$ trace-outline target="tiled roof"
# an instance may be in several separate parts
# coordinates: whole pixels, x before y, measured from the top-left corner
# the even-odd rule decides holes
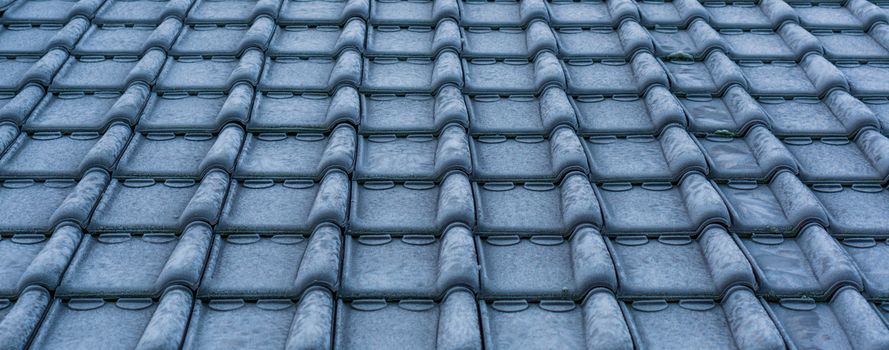
[[[700,0],[0,0],[0,349],[395,349],[889,349],[889,34],[889,4],[859,0]]]

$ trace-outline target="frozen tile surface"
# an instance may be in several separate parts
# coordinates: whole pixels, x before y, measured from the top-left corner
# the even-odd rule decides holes
[[[0,0],[0,319],[0,349],[392,349],[889,349],[889,20],[889,6],[876,0],[759,0]]]

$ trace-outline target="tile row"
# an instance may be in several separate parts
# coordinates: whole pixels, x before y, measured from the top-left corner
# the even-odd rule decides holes
[[[556,348],[577,349],[594,348],[627,349],[655,346],[698,346],[712,348],[750,348],[777,349],[826,345],[837,348],[882,348],[888,345],[884,306],[868,302],[853,288],[841,288],[826,302],[803,298],[770,302],[756,297],[748,288],[737,288],[720,301],[704,299],[622,301],[606,290],[592,290],[582,302],[551,300],[529,302],[521,300],[476,301],[470,292],[461,288],[453,289],[439,301],[411,299],[389,301],[376,299],[335,300],[330,292],[321,288],[309,289],[297,299],[196,299],[182,287],[169,288],[160,298],[89,298],[53,299],[43,288],[31,287],[17,299],[6,303],[0,313],[5,321],[17,323],[17,330],[0,329],[0,337],[9,347],[23,347],[30,342],[30,348],[89,347],[153,349],[202,348],[242,344],[257,348],[387,348],[395,346],[450,349],[483,348]],[[817,343],[809,336],[813,331],[820,335]],[[676,327],[677,321],[689,327]]]
[[[480,235],[570,235],[579,226],[592,225],[610,236],[637,235],[659,236],[673,234],[696,235],[710,224],[721,223],[740,234],[768,233],[792,235],[813,221],[829,227],[834,235],[845,237],[889,235],[884,213],[889,207],[889,192],[879,184],[804,184],[789,171],[778,172],[769,182],[737,181],[715,183],[697,172],[689,172],[677,182],[608,182],[592,185],[585,175],[572,171],[559,182],[471,182],[463,172],[451,172],[440,182],[413,180],[402,181],[382,180],[353,181],[340,169],[328,171],[320,181],[309,179],[235,178],[215,167],[199,179],[112,178],[100,169],[91,169],[80,179],[4,179],[0,196],[6,204],[1,213],[4,233],[46,233],[61,224],[72,223],[95,232],[179,232],[195,220],[214,224],[221,233],[308,233],[319,224],[329,221],[347,229],[352,234],[441,234],[454,223],[464,223]]]

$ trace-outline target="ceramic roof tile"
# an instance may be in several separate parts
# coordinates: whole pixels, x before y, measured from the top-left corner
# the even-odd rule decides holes
[[[217,230],[224,233],[255,233],[259,232],[280,233],[302,233],[311,232],[319,223],[330,222],[341,226],[345,223],[350,187],[347,175],[341,171],[332,171],[327,173],[319,183],[309,180],[239,179],[232,182]]]
[[[161,49],[151,49],[140,58],[136,56],[79,56],[70,57],[53,80],[50,90],[59,92],[68,91],[124,91],[131,85],[135,83],[153,84],[163,65],[166,55]]]
[[[146,84],[138,83],[129,86],[123,92],[54,92],[46,94],[25,122],[22,129],[31,132],[47,131],[48,132],[65,131],[69,132],[82,131],[100,132],[106,130],[117,121],[133,126],[139,120],[140,112],[148,99],[150,88]]]
[[[112,24],[94,25],[88,29],[72,52],[76,55],[140,55],[155,47],[167,51],[171,46],[182,26],[181,21],[175,18],[169,18],[157,25],[138,25],[128,26],[121,24]]]
[[[669,182],[648,182],[634,185],[628,182],[609,182],[596,186],[597,195],[600,199],[605,223],[605,233],[614,235],[663,233],[695,234],[711,223],[719,223],[728,224],[730,220],[729,212],[715,188],[706,179],[700,172],[689,172],[675,186]]]
[[[452,171],[461,171],[467,174],[472,168],[470,161],[470,144],[465,131],[462,127],[455,125],[449,125],[444,128],[438,137],[421,134],[414,134],[403,137],[399,137],[392,135],[370,135],[361,137],[358,143],[355,179],[360,181],[385,179],[398,180],[441,180]]]
[[[455,288],[446,294],[440,302],[421,299],[403,299],[399,301],[387,301],[379,299],[359,299],[350,301],[338,300],[334,345],[334,349],[350,349],[358,347],[385,348],[396,346],[405,346],[415,348],[433,348],[446,349],[481,348],[481,329],[478,319],[477,303],[472,293],[464,288]]]
[[[94,347],[131,348],[144,349],[165,346],[179,346],[184,335],[193,298],[186,289],[178,287],[168,289],[160,299],[130,298],[122,298],[115,300],[106,300],[95,298],[75,298],[68,300],[54,299],[42,325],[31,344],[35,348],[45,348],[66,347],[70,344],[77,344],[76,347],[85,348]],[[104,344],[106,339],[114,339],[114,344]]]
[[[569,239],[558,236],[539,235],[524,237],[506,235],[477,238],[482,281],[480,297],[487,299],[508,298],[528,298],[532,299],[565,298],[576,300],[583,299],[587,291],[597,287],[616,290],[618,282],[611,256],[602,237],[595,229],[588,227],[581,227],[573,233]]]
[[[603,221],[596,195],[591,185],[583,173],[573,172],[564,177],[560,183],[532,182],[517,183],[503,182],[473,183],[476,197],[478,224],[476,233],[484,235],[500,235],[507,234],[532,235],[539,234],[568,236],[580,225],[602,226]]]
[[[232,124],[226,127],[218,134],[192,133],[179,134],[171,133],[159,133],[137,134],[127,146],[126,151],[122,154],[115,173],[116,178],[188,178],[201,179],[211,171],[217,169],[229,173],[233,171],[238,154],[244,139],[244,133],[240,126]]]
[[[799,167],[794,157],[780,141],[765,126],[756,125],[749,129],[744,137],[715,134],[709,134],[697,138],[698,144],[706,157],[710,170],[710,178],[718,180],[747,179],[762,180],[769,179],[780,170],[787,169],[794,173],[799,173]]]
[[[802,295],[821,298],[829,297],[836,290],[846,284],[860,289],[863,287],[862,278],[852,259],[834,238],[830,236],[824,228],[819,225],[810,225],[794,238],[783,238],[779,235],[760,234],[747,238],[740,238],[741,246],[745,253],[749,257],[754,269],[759,277],[762,293],[769,298],[778,298]]]
[[[150,0],[105,0],[103,5],[98,11],[93,21],[98,24],[111,23],[141,23],[156,24],[160,23],[169,17],[184,19],[189,8],[191,7],[194,0],[164,0],[160,1]]]
[[[334,316],[335,301],[330,292],[322,288],[316,288],[305,292],[297,302],[284,299],[263,299],[248,301],[241,299],[217,299],[201,300],[196,303],[191,314],[191,323],[184,341],[184,348],[193,349],[202,348],[225,347],[235,344],[244,344],[257,349],[294,348],[317,348],[326,349],[331,347],[332,328]],[[278,326],[269,327],[270,323]]]
[[[774,328],[774,324],[750,291],[742,288],[734,291],[719,304],[711,300],[687,299],[671,302],[660,300],[651,300],[637,301],[626,304],[626,309],[632,321],[631,326],[637,342],[643,346],[689,346],[715,348],[730,348],[752,346],[764,349],[779,349],[785,346],[778,331]],[[674,327],[679,323],[689,325],[689,327]]]
[[[484,329],[485,347],[491,349],[508,349],[518,347],[541,349],[554,347],[559,348],[581,349],[588,348],[633,349],[633,341],[618,301],[610,291],[601,288],[592,290],[582,302],[559,300],[544,300],[537,302],[530,302],[523,300],[501,300],[480,302],[481,319]]]
[[[63,48],[71,51],[78,40],[89,27],[89,21],[81,17],[76,17],[66,24],[8,24],[0,27],[0,52],[11,54],[34,55],[43,54],[54,48]]]
[[[170,54],[176,56],[207,55],[228,55],[239,56],[251,48],[266,49],[271,38],[277,27],[272,19],[264,16],[259,18],[250,25],[244,24],[228,24],[224,25],[210,24],[195,24],[184,27],[170,50]]]
[[[354,167],[356,148],[356,135],[353,127],[347,124],[340,124],[330,134],[306,133],[289,134],[285,133],[268,133],[250,134],[245,142],[239,158],[234,176],[240,178],[300,178],[321,179],[325,173],[333,169],[337,169],[350,173]]]
[[[343,265],[343,279],[341,293],[344,297],[357,299],[370,298],[439,298],[453,287],[461,286],[469,288],[474,292],[479,289],[479,272],[477,268],[475,245],[470,230],[463,226],[454,226],[449,228],[440,236],[407,234],[399,236],[374,234],[346,237]]]
[[[213,247],[210,253],[204,279],[198,292],[198,297],[215,299],[226,298],[282,298],[295,299],[306,293],[310,293],[311,286],[322,286],[336,290],[339,285],[339,259],[342,249],[341,232],[336,226],[328,224],[318,226],[311,234],[279,234],[275,235],[241,234],[213,235]]]
[[[222,131],[223,127],[231,123],[247,124],[254,97],[253,87],[249,83],[241,82],[235,84],[233,88],[227,92],[157,92],[152,93],[141,113],[136,130],[144,133],[159,132],[195,132],[214,133]]]
[[[852,288],[847,287],[837,291],[829,302],[816,302],[809,298],[788,299],[768,303],[769,310],[782,332],[786,342],[792,346],[803,347],[816,346],[811,338],[805,335],[811,332],[817,332],[824,335],[818,342],[817,346],[856,348],[878,348],[889,345],[889,338],[882,332],[885,328],[880,316],[873,307],[868,304],[861,294]],[[817,323],[808,323],[816,319]]]
[[[613,136],[593,136],[585,140],[584,145],[589,158],[591,173],[591,179],[596,182],[628,181],[635,182],[658,181],[676,181],[692,170],[707,174],[708,168],[704,155],[686,131],[680,127],[671,127],[666,129],[657,137],[642,135],[629,136],[620,138]]]
[[[444,85],[435,95],[410,93],[401,95],[391,94],[364,94],[360,96],[361,108],[361,118],[358,130],[362,134],[376,134],[439,133],[447,125],[453,123],[466,127],[469,123],[467,106],[459,89],[453,85]],[[353,105],[357,111],[359,105]]]
[[[650,239],[643,236],[626,235],[608,239],[609,247],[613,257],[618,279],[620,285],[618,295],[623,297],[638,298],[676,297],[681,298],[714,298],[723,296],[734,286],[745,286],[756,289],[756,281],[752,269],[742,253],[725,229],[720,226],[713,226],[706,229],[695,240],[686,235],[663,235],[656,239]]]
[[[360,100],[357,92],[352,86],[343,86],[332,93],[292,92],[257,92],[253,105],[247,131],[258,132],[302,131],[322,132],[331,130],[339,123],[357,124],[360,117]]]
[[[112,233],[85,235],[64,276],[55,294],[67,297],[89,296],[110,297],[123,295],[135,297],[158,297],[170,286],[181,285],[193,290],[197,286],[204,266],[204,259],[210,247],[212,232],[207,224],[194,224],[187,227],[180,236],[173,233],[146,233],[142,234]]]
[[[343,50],[352,49],[360,51],[364,50],[364,39],[367,31],[366,24],[360,19],[350,19],[344,26],[328,25],[311,26],[307,25],[290,25],[276,28],[268,50],[269,55],[276,56],[286,56],[290,55],[303,56],[338,56]],[[368,34],[368,47],[374,48],[373,35]],[[427,40],[416,40],[421,43]]]
[[[480,181],[516,180],[541,181],[559,181],[570,172],[577,171],[588,174],[589,168],[581,141],[571,128],[563,127],[557,129],[547,138],[540,136],[518,136],[510,139],[504,136],[482,136],[473,138],[471,144],[473,158],[473,179]]]

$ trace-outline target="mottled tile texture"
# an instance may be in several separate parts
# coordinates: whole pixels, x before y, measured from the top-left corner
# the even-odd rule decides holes
[[[815,349],[889,349],[889,5],[869,0],[496,0],[0,0],[0,349]]]

